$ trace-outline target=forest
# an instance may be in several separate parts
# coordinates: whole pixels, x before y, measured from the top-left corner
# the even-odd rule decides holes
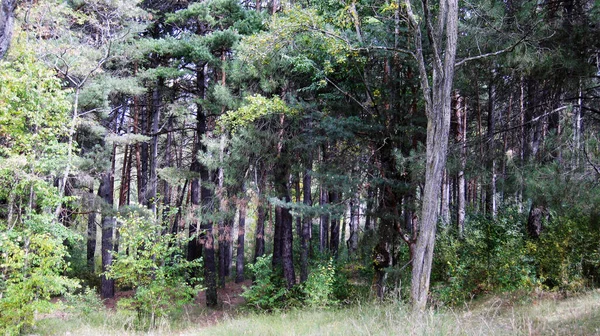
[[[154,332],[189,334],[526,334],[600,334],[600,287],[600,1],[583,0],[0,0],[0,334],[132,334]],[[556,314],[572,320],[549,321]],[[581,312],[567,316],[558,309]]]

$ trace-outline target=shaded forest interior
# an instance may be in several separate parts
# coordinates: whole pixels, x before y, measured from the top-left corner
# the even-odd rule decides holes
[[[367,296],[385,300],[396,295],[415,307],[455,305],[482,294],[522,290],[578,291],[599,285],[600,277],[600,6],[588,0],[532,1],[394,1],[372,0],[335,1],[225,0],[185,1],[18,1],[2,0],[0,19],[0,205],[0,323],[0,331],[12,334],[33,323],[33,312],[53,296],[90,288],[111,299],[119,289],[135,291],[126,306],[153,321],[190,302],[200,290],[205,290],[207,307],[222,305],[217,289],[229,282],[254,281],[244,296],[249,306],[269,311],[298,305],[329,306]]]

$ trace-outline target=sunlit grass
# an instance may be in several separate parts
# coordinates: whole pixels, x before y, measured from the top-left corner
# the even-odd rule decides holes
[[[31,333],[41,335],[600,335],[600,292],[594,291],[565,299],[560,299],[550,296],[542,300],[532,296],[519,299],[512,297],[491,297],[453,309],[430,310],[419,316],[413,315],[408,306],[402,303],[378,304],[374,303],[350,305],[334,309],[318,310],[308,309],[271,313],[253,313],[230,316],[220,313],[218,323],[207,321],[212,318],[209,312],[188,310],[174,321],[160,321],[156,329],[151,332],[136,330],[135,315],[107,310],[94,312],[85,316],[65,315],[54,315],[40,320]]]

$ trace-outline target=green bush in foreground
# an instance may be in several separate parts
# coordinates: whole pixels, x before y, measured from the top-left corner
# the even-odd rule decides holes
[[[66,271],[68,265],[64,260],[66,253],[66,248],[61,241],[47,233],[35,233],[30,230],[19,231],[15,229],[0,234],[0,334],[8,335],[17,334],[25,327],[33,325],[35,312],[48,312],[52,307],[50,300],[53,295],[62,294],[78,286],[77,282],[60,275]],[[0,226],[0,232],[6,229]]]
[[[115,254],[113,264],[106,276],[116,280],[119,286],[132,288],[136,291],[133,297],[120,299],[118,303],[120,308],[137,312],[139,321],[143,323],[149,323],[149,327],[155,326],[157,319],[165,317],[169,314],[181,309],[184,305],[192,302],[196,294],[201,289],[200,284],[201,279],[188,277],[193,269],[201,267],[201,260],[187,261],[181,252],[180,244],[187,242],[187,238],[174,234],[163,233],[163,228],[150,219],[139,216],[130,215],[127,219],[121,219],[119,252]]]
[[[269,311],[288,308],[305,306],[314,307],[326,307],[338,304],[340,299],[345,299],[348,294],[348,283],[346,277],[336,270],[333,259],[317,264],[310,273],[307,281],[288,290],[281,276],[273,272],[271,265],[271,255],[258,258],[256,263],[248,267],[254,275],[254,284],[241,295],[246,299],[247,306],[259,310]]]

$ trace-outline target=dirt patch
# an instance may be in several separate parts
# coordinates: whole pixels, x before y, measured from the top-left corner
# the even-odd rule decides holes
[[[135,294],[134,290],[130,290],[126,291],[117,291],[114,298],[111,298],[103,300],[104,306],[108,309],[112,309],[112,310],[116,309],[117,303],[120,299],[125,298],[131,298]]]
[[[201,326],[211,326],[232,316],[237,314],[237,308],[245,303],[245,299],[240,296],[244,291],[244,287],[249,288],[252,284],[252,280],[247,280],[241,283],[227,282],[223,288],[218,288],[217,292],[219,305],[216,309],[207,309],[204,314],[201,314],[196,321],[197,324]],[[195,302],[200,308],[206,308],[206,292],[201,290],[196,297]]]

